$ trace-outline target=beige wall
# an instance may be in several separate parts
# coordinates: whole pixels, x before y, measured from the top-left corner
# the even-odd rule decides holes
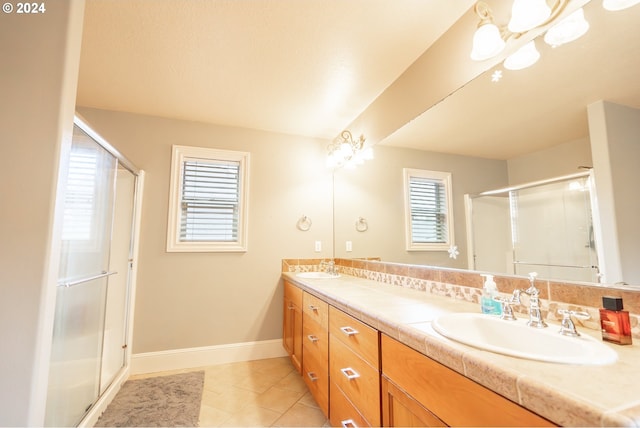
[[[0,206],[0,337],[0,426],[43,425],[53,317],[57,263],[56,232],[59,236],[60,227],[54,224],[55,200],[60,152],[70,146],[79,60],[84,2],[71,0],[47,2],[46,13],[32,16],[2,13],[0,28],[1,77],[0,82],[0,142],[2,156]]]
[[[138,353],[274,339],[281,338],[282,318],[282,287],[280,283],[281,259],[304,257],[332,257],[332,187],[330,171],[324,167],[325,141],[245,129],[91,109],[78,109],[95,130],[146,173],[143,205],[133,343],[133,352]],[[248,248],[247,253],[169,253],[165,252],[170,170],[171,147],[175,144],[245,151],[251,152]],[[304,214],[312,220],[311,230],[305,233],[296,228],[296,222]],[[323,251],[317,254],[313,247],[316,240],[324,242]]]
[[[509,178],[509,185],[516,185],[587,171],[577,167],[581,166],[592,166],[591,153],[589,140],[587,137],[571,141],[522,156],[510,159],[507,162]]]
[[[467,268],[464,194],[473,194],[507,186],[507,169],[504,161],[380,146],[374,148],[375,158],[352,170],[338,170],[335,180],[335,212],[336,256],[347,258],[370,257],[380,257],[384,261]],[[403,168],[412,168],[448,172],[452,174],[455,243],[461,253],[456,260],[450,259],[447,251],[405,251],[405,230],[403,178]],[[370,229],[363,233],[355,230],[355,223],[358,217],[366,217]],[[349,239],[353,244],[353,252],[346,252],[344,243]]]

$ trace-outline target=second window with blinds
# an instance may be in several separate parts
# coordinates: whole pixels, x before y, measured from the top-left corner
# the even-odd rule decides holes
[[[172,150],[172,161],[167,246],[167,252],[234,252],[247,250],[247,221],[249,169],[249,153],[224,150],[175,145]]]
[[[411,251],[447,251],[453,243],[453,222],[451,173],[405,168],[404,171],[406,250]]]

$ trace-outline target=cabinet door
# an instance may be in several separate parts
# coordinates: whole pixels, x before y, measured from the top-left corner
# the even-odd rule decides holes
[[[301,373],[302,367],[302,312],[301,308],[302,298],[302,290],[285,281],[284,286],[283,325],[283,345],[285,349],[290,356],[292,362],[297,371]]]
[[[409,395],[384,376],[381,378],[382,400],[383,426],[390,427],[445,427],[447,425]]]

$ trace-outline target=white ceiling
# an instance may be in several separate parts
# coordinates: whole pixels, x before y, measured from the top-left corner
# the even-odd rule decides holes
[[[78,87],[77,104],[83,106],[331,139],[349,124],[455,21],[474,4],[472,0],[266,0],[87,0]]]

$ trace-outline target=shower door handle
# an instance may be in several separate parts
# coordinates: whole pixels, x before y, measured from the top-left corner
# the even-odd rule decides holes
[[[102,273],[88,277],[72,281],[62,282],[58,282],[57,287],[71,287],[85,283],[94,280],[113,275],[118,273],[115,271],[108,272],[104,270]]]

